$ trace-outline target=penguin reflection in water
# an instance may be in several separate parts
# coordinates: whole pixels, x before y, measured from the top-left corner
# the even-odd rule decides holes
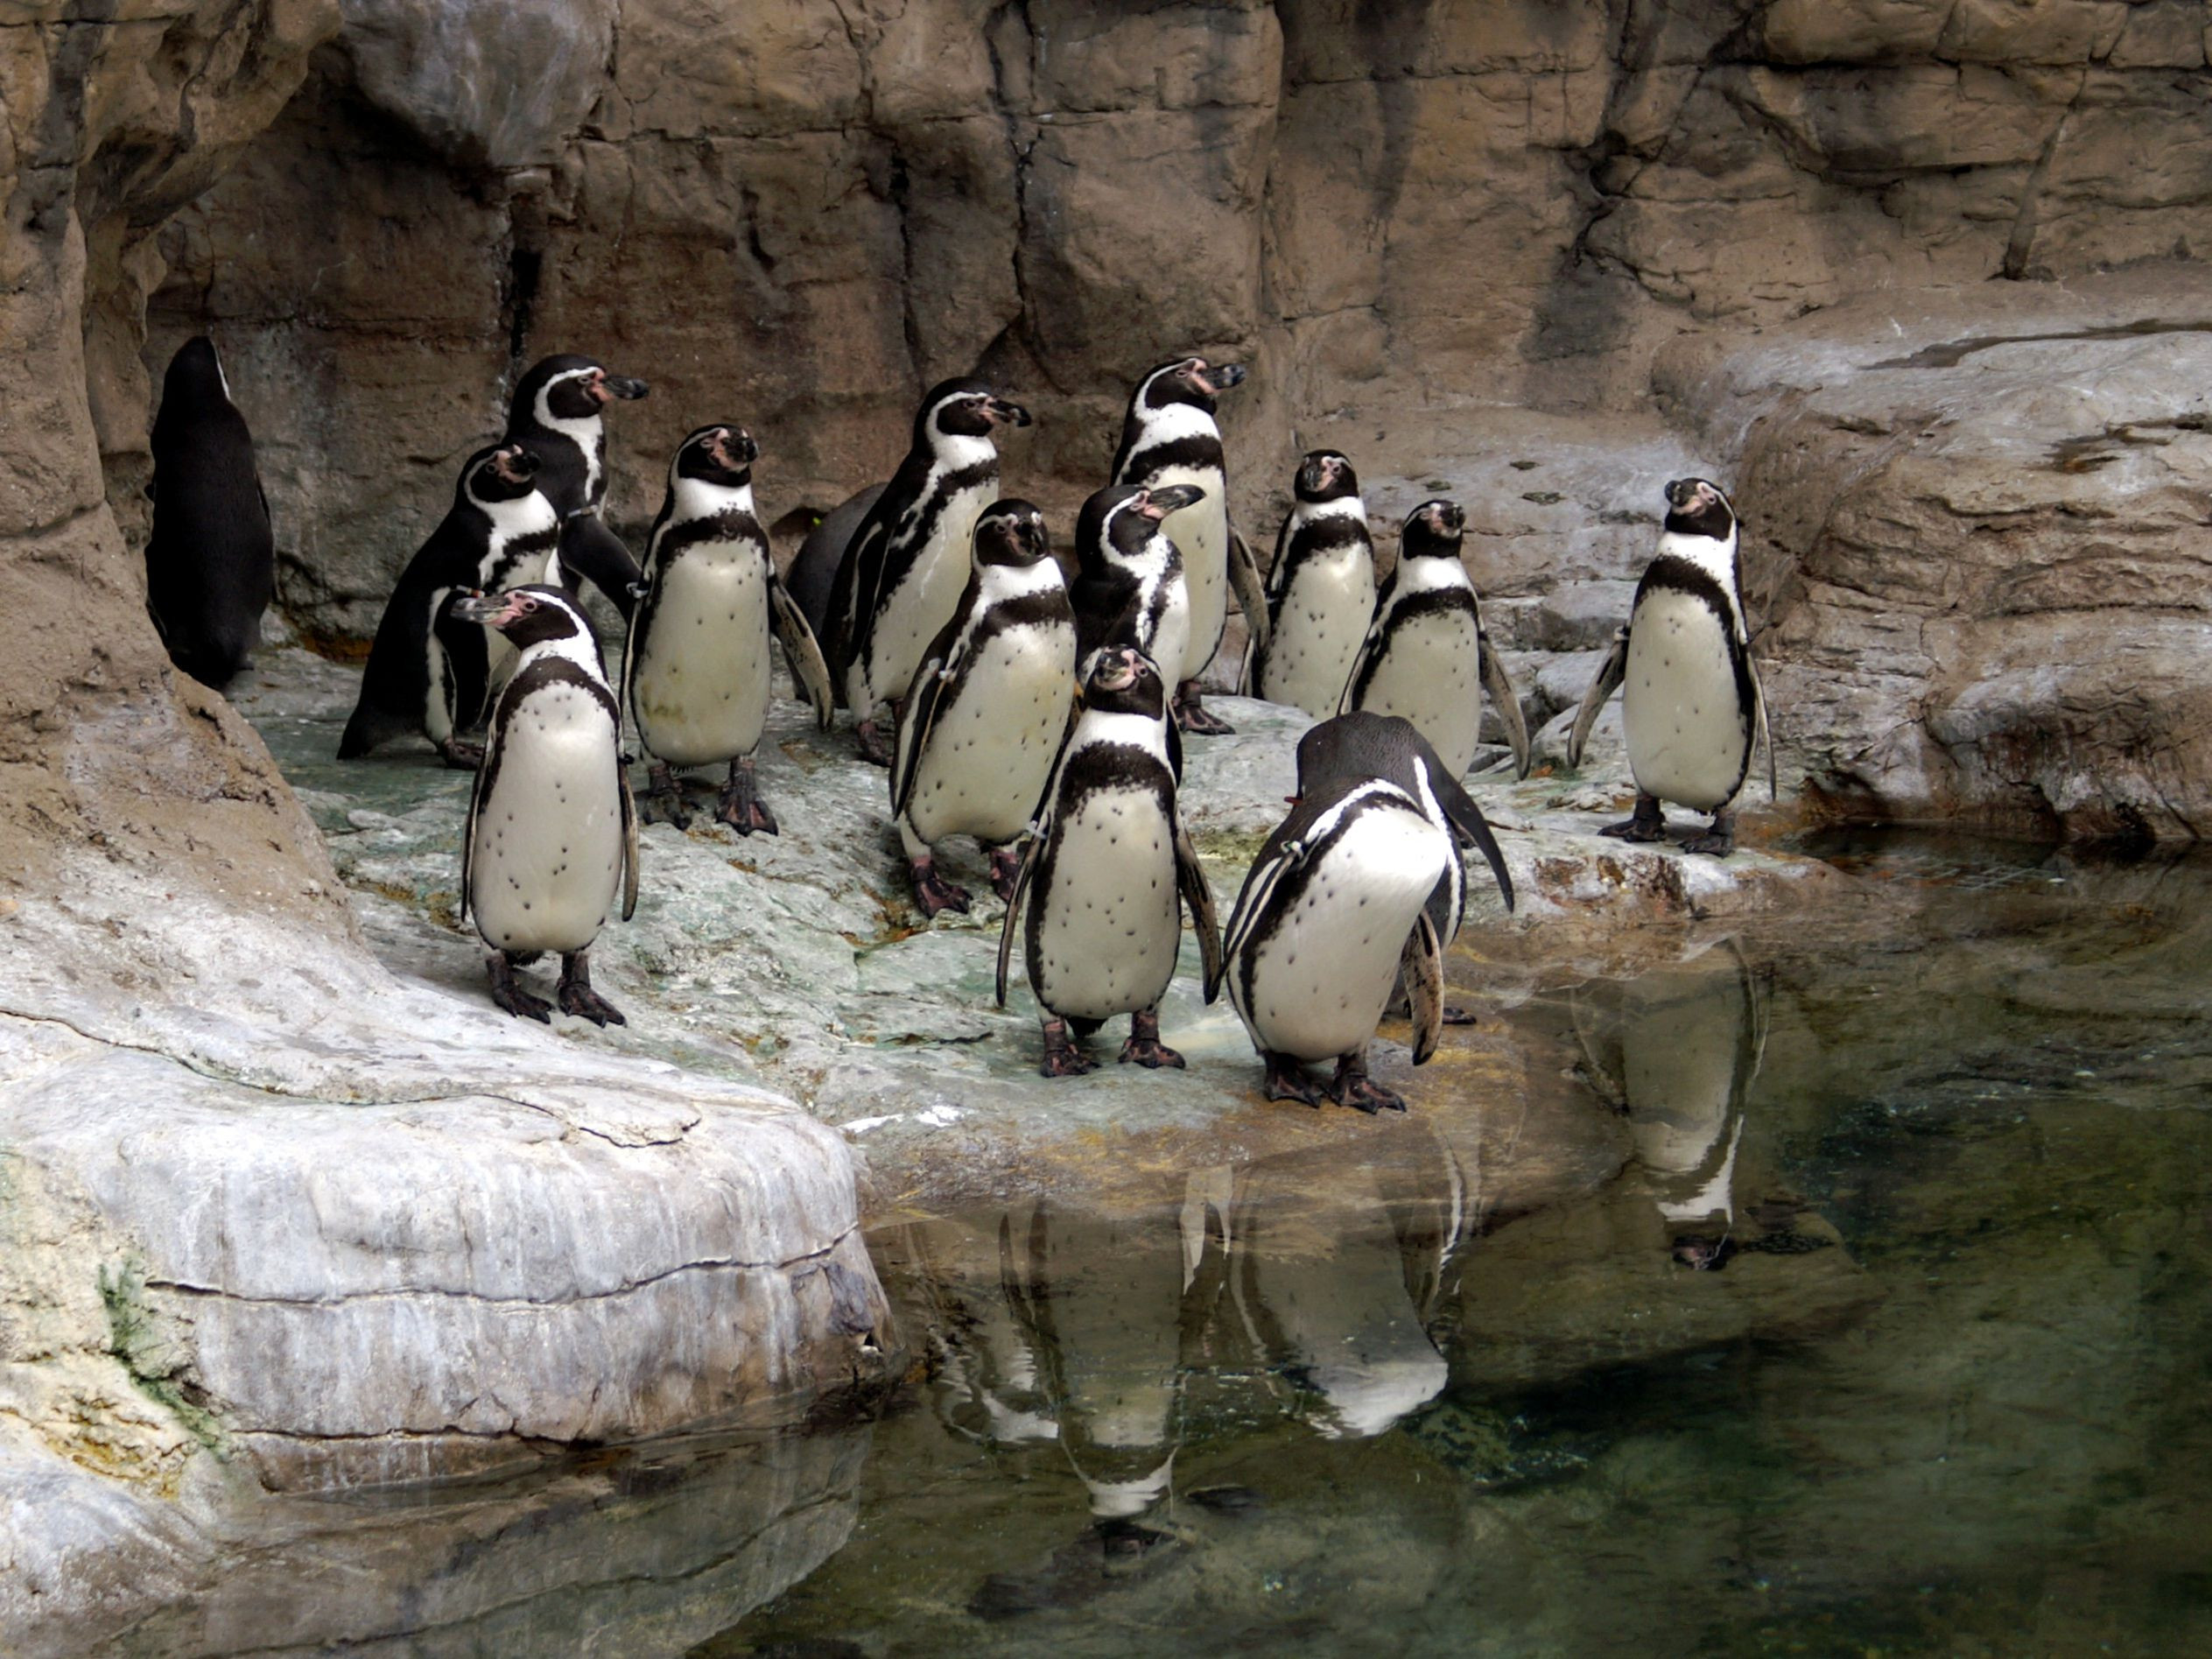
[[[1043,512],[1027,502],[1007,499],[987,508],[975,524],[971,572],[953,617],[936,638],[909,687],[900,720],[890,785],[893,812],[909,862],[916,903],[926,917],[946,909],[967,912],[972,896],[935,872],[933,844],[952,834],[972,834],[988,847],[993,883],[1001,897],[1011,896],[1021,859],[1018,841],[1039,798],[1068,726],[1076,650],[1076,626],[1061,570],[1051,556]]]
[[[810,627],[776,576],[767,537],[755,517],[751,468],[760,446],[741,426],[719,425],[699,428],[686,437],[671,464],[667,496],[650,536],[639,606],[625,642],[621,700],[634,714],[640,742],[652,759],[653,797],[662,815],[680,829],[690,822],[672,768],[728,763],[728,775],[715,816],[741,835],[777,833],[777,822],[756,793],[755,754],[764,729],[772,691],[769,636],[773,628],[824,730],[833,717],[830,677]]]
[[[1775,793],[1773,751],[1763,695],[1751,653],[1741,590],[1739,524],[1726,495],[1708,480],[1685,477],[1665,486],[1668,510],[1658,551],[1638,586],[1631,614],[1580,706],[1568,745],[1568,763],[1578,766],[1590,731],[1611,692],[1624,685],[1622,719],[1628,758],[1638,791],[1632,818],[1604,827],[1602,833],[1636,842],[1661,841],[1667,835],[1662,800],[1713,815],[1710,832],[1684,840],[1685,850],[1725,857],[1734,849],[1734,802],[1745,785],[1756,746],[1767,743],[1769,797]]]
[[[496,700],[484,762],[477,775],[463,835],[463,908],[492,952],[488,962],[494,1002],[511,1014],[548,1021],[551,1005],[522,988],[513,972],[550,950],[563,958],[557,997],[562,1011],[599,1024],[626,1023],[622,1015],[591,988],[586,957],[621,889],[625,921],[636,909],[638,882],[636,819],[621,753],[619,707],[606,678],[595,636],[579,605],[557,587],[529,586],[495,595],[471,595],[454,601],[453,616],[500,631],[521,653],[518,667]]]
[[[1111,645],[1095,653],[1081,691],[1081,710],[1059,756],[1008,903],[998,956],[997,1000],[1005,1005],[1010,955],[1017,931],[1022,936],[1029,979],[1043,1023],[1045,1077],[1078,1075],[1095,1068],[1079,1045],[1114,1015],[1130,1013],[1133,1029],[1119,1058],[1151,1067],[1184,1065],[1183,1056],[1159,1042],[1158,1006],[1174,975],[1180,945],[1182,907],[1187,902],[1199,941],[1209,1002],[1218,985],[1221,949],[1210,890],[1178,812],[1181,756],[1159,667],[1131,645]]]
[[[1460,902],[1451,874],[1460,857],[1449,823],[1481,845],[1511,908],[1512,887],[1488,826],[1408,722],[1393,717],[1347,716],[1310,733],[1300,747],[1297,801],[1257,856],[1232,913],[1223,959],[1232,999],[1266,1065],[1266,1095],[1318,1105],[1325,1092],[1305,1070],[1305,1063],[1334,1058],[1338,1065],[1324,1097],[1367,1112],[1405,1108],[1402,1098],[1368,1077],[1366,1049],[1401,974],[1412,1005],[1415,1065],[1431,1058],[1443,1026],[1443,924]]]

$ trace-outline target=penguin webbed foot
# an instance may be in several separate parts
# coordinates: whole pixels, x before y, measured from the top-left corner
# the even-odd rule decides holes
[[[910,875],[916,905],[925,918],[932,918],[941,911],[949,910],[962,914],[970,913],[973,896],[966,889],[950,882],[936,872],[932,859],[911,862]]]
[[[1266,1051],[1262,1056],[1266,1072],[1262,1087],[1265,1097],[1271,1100],[1295,1100],[1317,1108],[1328,1096],[1301,1060],[1288,1055]]]
[[[1715,814],[1711,826],[1703,833],[1693,833],[1682,838],[1682,846],[1686,853],[1702,854],[1718,858],[1729,857],[1734,850],[1734,824],[1732,813],[1723,812]]]
[[[729,777],[721,793],[715,815],[717,820],[729,826],[740,835],[748,836],[756,833],[776,835],[780,833],[776,819],[757,796],[755,776],[749,762],[733,763]]]
[[[1456,1004],[1446,1004],[1443,1009],[1441,1016],[1442,1023],[1447,1026],[1471,1027],[1479,1023],[1478,1016],[1472,1011]]]
[[[1405,1100],[1394,1091],[1376,1083],[1368,1076],[1364,1058],[1347,1056],[1341,1058],[1327,1090],[1328,1097],[1339,1104],[1374,1115],[1380,1108],[1405,1112],[1408,1108]]]
[[[481,768],[485,754],[485,745],[450,736],[437,744],[443,763],[446,769],[474,771]]]
[[[680,832],[689,829],[692,815],[685,804],[681,787],[669,764],[656,762],[650,770],[650,801],[657,816]]]
[[[559,1008],[565,1013],[603,1027],[608,1024],[627,1025],[626,1016],[591,988],[586,953],[564,955],[562,973],[556,990]]]
[[[876,721],[871,718],[858,722],[855,734],[860,757],[867,763],[888,768],[892,763],[892,756]]]
[[[1061,1020],[1045,1022],[1043,1028],[1045,1055],[1039,1070],[1042,1076],[1050,1078],[1085,1075],[1097,1069],[1098,1063],[1084,1053]]]
[[[525,990],[516,977],[514,962],[504,953],[494,953],[488,960],[492,1000],[496,1006],[513,1016],[550,1024],[552,1003]]]
[[[1650,843],[1663,840],[1667,834],[1663,812],[1656,798],[1639,794],[1631,819],[1601,826],[1598,834],[1636,843]]]
[[[994,889],[1002,902],[1011,903],[1022,859],[1022,853],[1020,844],[995,847],[989,848],[990,879]]]
[[[1186,1070],[1186,1062],[1183,1055],[1160,1042],[1157,1014],[1154,1012],[1133,1015],[1131,1033],[1119,1056],[1119,1063],[1134,1063],[1150,1069],[1167,1067]]]
[[[1203,735],[1232,735],[1235,728],[1220,716],[1204,708],[1201,699],[1201,691],[1197,679],[1182,681],[1176,689],[1173,712],[1178,727],[1185,732]]]

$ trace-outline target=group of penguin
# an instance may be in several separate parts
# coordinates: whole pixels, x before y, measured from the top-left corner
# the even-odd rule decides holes
[[[824,730],[839,703],[853,711],[861,756],[889,767],[891,810],[923,915],[973,903],[934,868],[935,847],[959,833],[982,842],[1005,910],[996,988],[1003,1006],[1016,935],[1042,1021],[1046,1077],[1093,1070],[1086,1043],[1112,1017],[1131,1016],[1122,1061],[1181,1067],[1158,1029],[1188,908],[1211,1003],[1225,985],[1265,1065],[1268,1098],[1403,1109],[1401,1098],[1367,1076],[1366,1048],[1394,995],[1412,1014],[1415,1064],[1429,1058],[1445,1020],[1441,960],[1466,903],[1461,840],[1482,851],[1510,908],[1513,887],[1494,835],[1458,780],[1475,756],[1486,689],[1524,776],[1529,739],[1459,552],[1464,517],[1454,502],[1428,501],[1406,519],[1397,566],[1378,592],[1368,522],[1350,460],[1331,450],[1306,455],[1267,577],[1232,525],[1216,399],[1246,377],[1240,367],[1178,357],[1145,375],[1131,397],[1110,482],[1080,511],[1073,580],[1064,579],[1038,508],[1000,495],[995,432],[1032,417],[978,379],[949,380],[926,394],[896,475],[825,517],[780,578],[752,496],[758,443],[736,424],[700,426],[678,446],[641,566],[600,517],[607,479],[603,411],[649,389],[586,356],[554,355],[516,383],[503,437],[464,463],[450,511],[405,567],[378,626],[340,758],[419,731],[451,765],[476,769],[463,840],[463,910],[487,944],[493,1000],[512,1015],[625,1023],[589,982],[588,952],[620,897],[625,920],[637,903],[639,816],[624,739],[644,751],[655,811],[681,828],[690,821],[678,770],[727,766],[714,815],[741,834],[777,832],[754,769],[771,699],[771,634]],[[1723,855],[1765,714],[1744,619],[1734,510],[1717,485],[1690,478],[1670,484],[1661,545],[1572,731],[1572,763],[1610,692],[1620,685],[1637,808],[1605,833],[1658,840],[1668,799],[1714,817],[1689,847]],[[249,443],[208,341],[179,350],[158,419],[149,604],[179,666],[219,685],[250,651],[260,611],[236,526],[249,490],[268,532]],[[1318,718],[1297,745],[1297,795],[1253,861],[1224,931],[1177,805],[1185,734],[1227,733],[1198,683],[1219,648],[1232,588],[1249,626],[1241,687]],[[208,443],[178,448],[175,434],[233,431],[246,469],[207,516]],[[580,590],[588,584],[628,621],[619,676],[610,680]],[[525,988],[516,972],[550,953],[562,960],[552,1003]],[[225,589],[221,604],[170,597],[195,587]]]

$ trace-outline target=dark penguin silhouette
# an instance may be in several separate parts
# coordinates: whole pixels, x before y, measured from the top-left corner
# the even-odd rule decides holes
[[[573,594],[587,580],[628,618],[636,601],[633,589],[640,579],[640,567],[627,547],[600,517],[607,481],[602,411],[611,401],[643,399],[650,390],[644,381],[611,374],[592,357],[567,353],[543,359],[530,369],[515,388],[503,442],[526,446],[538,461],[538,485],[561,520],[558,566],[560,580]]]
[[[210,687],[221,688],[244,666],[259,642],[260,620],[274,593],[274,552],[271,524],[247,422],[232,403],[215,348],[206,336],[196,336],[181,346],[169,363],[152,433],[154,514],[146,555],[149,609],[170,656],[178,667]]]

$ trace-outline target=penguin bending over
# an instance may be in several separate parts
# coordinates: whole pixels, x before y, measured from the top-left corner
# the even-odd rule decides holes
[[[932,388],[916,415],[910,449],[895,475],[865,516],[840,561],[832,589],[825,649],[834,683],[856,716],[861,756],[879,765],[890,763],[877,719],[882,705],[903,695],[930,645],[952,615],[963,588],[976,518],[998,493],[998,455],[992,434],[1001,425],[1027,426],[1032,417],[1019,405],[998,397],[979,379],[955,379]]]
[[[1637,842],[1660,841],[1667,835],[1662,800],[1713,815],[1710,832],[1684,840],[1684,850],[1725,857],[1734,849],[1734,802],[1746,781],[1754,749],[1762,741],[1767,746],[1769,795],[1776,793],[1773,756],[1762,691],[1751,654],[1741,594],[1739,522],[1724,492],[1708,480],[1685,477],[1665,486],[1668,510],[1657,552],[1637,587],[1629,622],[1619,632],[1578,711],[1568,745],[1568,763],[1577,766],[1591,728],[1612,690],[1624,685],[1622,726],[1638,794],[1631,819],[1603,827],[1602,833]]]
[[[179,348],[166,368],[160,404],[151,431],[153,517],[145,553],[148,606],[156,627],[174,664],[205,685],[220,690],[246,664],[259,642],[261,619],[274,594],[274,535],[247,422],[232,403],[216,348],[206,336],[195,336]]]
[[[1401,720],[1360,725],[1317,728],[1300,747],[1297,801],[1255,858],[1232,915],[1223,957],[1232,999],[1265,1064],[1267,1097],[1319,1104],[1323,1093],[1303,1063],[1333,1057],[1338,1065],[1325,1096],[1365,1111],[1405,1108],[1401,1097],[1367,1077],[1366,1049],[1401,972],[1413,1007],[1415,1065],[1426,1063],[1436,1046],[1443,1020],[1442,931],[1438,921],[1462,900],[1452,877],[1459,856],[1448,822],[1481,844],[1511,904],[1511,889],[1493,838],[1462,791],[1452,800],[1443,786],[1452,782],[1425,743]]]
[[[1251,640],[1244,669],[1244,683],[1251,695],[1297,707],[1322,721],[1336,714],[1373,615],[1376,593],[1373,544],[1356,475],[1347,457],[1335,451],[1316,450],[1304,456],[1294,480],[1294,503],[1282,527],[1267,583],[1268,629]]]
[[[672,769],[728,763],[728,775],[715,816],[741,834],[778,833],[775,818],[757,797],[754,758],[767,718],[771,692],[771,627],[794,665],[798,689],[814,703],[819,725],[827,729],[832,708],[828,673],[811,630],[776,573],[767,536],[755,517],[751,468],[760,447],[743,427],[719,424],[697,429],[683,441],[671,464],[667,495],[650,538],[641,597],[624,644],[621,703],[634,716],[639,740],[651,759],[652,788],[664,815],[680,830],[690,822]]]
[[[1096,1067],[1079,1045],[1115,1014],[1131,1013],[1133,1028],[1119,1058],[1150,1067],[1184,1065],[1183,1057],[1159,1041],[1158,1006],[1175,974],[1184,903],[1197,933],[1210,1002],[1220,978],[1220,943],[1209,888],[1177,810],[1178,770],[1170,749],[1168,694],[1158,667],[1132,646],[1114,646],[1098,652],[1082,689],[1079,713],[1059,756],[1009,900],[998,955],[997,999],[1005,1006],[1009,959],[1017,930],[1023,936],[1027,972],[1043,1026],[1045,1077],[1078,1075]]]
[[[972,834],[988,847],[994,886],[1002,898],[1011,895],[1021,857],[1017,842],[1038,802],[1069,722],[1077,645],[1076,622],[1040,510],[1027,502],[1003,499],[987,509],[976,524],[971,571],[954,615],[934,642],[909,685],[899,724],[890,783],[894,816],[907,855],[917,905],[927,917],[946,909],[967,912],[972,896],[934,871],[933,844],[953,833]]]
[[[558,578],[572,594],[587,580],[628,619],[634,607],[638,566],[625,545],[600,518],[607,482],[602,411],[610,401],[643,399],[650,390],[644,381],[610,374],[594,358],[570,354],[544,358],[527,370],[514,391],[503,442],[525,446],[538,460],[540,487],[561,518]]]
[[[1518,694],[1483,624],[1478,600],[1460,554],[1465,515],[1457,503],[1435,499],[1415,509],[1402,527],[1399,561],[1377,599],[1372,623],[1342,692],[1341,709],[1399,715],[1411,721],[1428,739],[1453,777],[1463,776],[1479,746],[1482,695],[1486,689],[1514,756],[1517,777],[1526,777],[1531,765],[1530,742]]]
[[[1183,555],[1190,611],[1189,645],[1181,662],[1158,664],[1173,689],[1175,718],[1184,731],[1222,735],[1233,728],[1202,707],[1199,678],[1218,649],[1225,625],[1228,588],[1233,582],[1250,628],[1260,629],[1266,612],[1259,578],[1249,552],[1229,525],[1224,451],[1215,417],[1218,395],[1245,381],[1246,369],[1193,356],[1162,363],[1143,377],[1132,395],[1113,470],[1113,483],[1155,489],[1170,485],[1196,485],[1203,496],[1169,516],[1162,527]]]
[[[481,749],[458,735],[482,720],[492,682],[493,658],[484,629],[453,615],[453,601],[469,592],[490,592],[551,580],[561,529],[554,508],[537,487],[537,459],[519,444],[479,449],[464,465],[449,513],[405,566],[380,621],[365,670],[359,699],[337,750],[340,760],[357,758],[395,737],[418,730],[435,745],[450,767],[474,768],[481,759]]]
[[[1070,591],[1076,618],[1078,663],[1085,665],[1092,653],[1109,644],[1130,644],[1158,664],[1181,660],[1189,645],[1190,598],[1180,551],[1162,528],[1164,519],[1198,503],[1202,493],[1195,485],[1169,485],[1152,489],[1116,485],[1093,493],[1078,517],[1077,545],[1078,572]]]
[[[513,971],[549,950],[563,957],[557,1000],[563,1011],[600,1025],[627,1023],[622,1015],[590,987],[587,956],[621,888],[623,920],[635,913],[638,887],[637,825],[621,750],[619,707],[606,678],[596,638],[579,603],[558,587],[535,584],[499,594],[466,596],[453,602],[455,617],[500,631],[521,653],[519,664],[495,702],[485,761],[476,776],[463,838],[463,919],[472,914],[487,945],[494,1002],[514,1015],[548,1022],[551,1005],[520,987]]]

